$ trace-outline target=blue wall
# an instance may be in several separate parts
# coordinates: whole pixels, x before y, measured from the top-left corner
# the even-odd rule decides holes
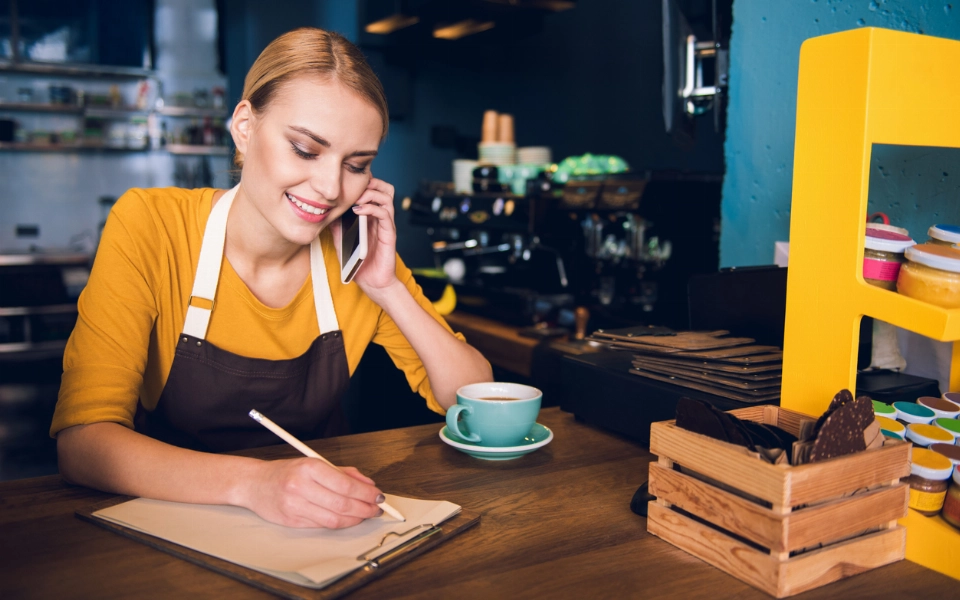
[[[733,1],[728,122],[725,150],[726,171],[722,205],[721,266],[772,264],[774,241],[788,239],[791,195],[797,84],[800,45],[808,38],[864,26],[876,26],[960,40],[960,3],[940,0],[737,0]],[[960,151],[886,146],[874,148],[871,164],[870,211],[885,211],[893,221],[909,228],[915,240],[926,239],[926,227],[933,222],[960,222]]]

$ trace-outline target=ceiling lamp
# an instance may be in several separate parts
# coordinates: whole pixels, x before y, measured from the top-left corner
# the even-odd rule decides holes
[[[365,32],[373,34],[386,35],[398,30],[417,24],[420,20],[418,16],[406,15],[400,13],[396,13],[379,20],[369,23],[365,27]]]
[[[364,29],[368,33],[382,35],[387,35],[399,30],[417,24],[421,18],[410,13],[414,11],[404,10],[404,6],[410,3],[403,0],[369,0],[364,5],[366,20],[375,19],[367,23]]]
[[[485,0],[488,2],[498,4],[506,4],[514,7],[525,8],[549,10],[558,12],[568,10],[574,8],[576,4],[574,0]]]
[[[454,40],[470,35],[491,29],[495,26],[495,21],[479,21],[472,19],[467,19],[455,23],[436,27],[432,33],[435,38]]]

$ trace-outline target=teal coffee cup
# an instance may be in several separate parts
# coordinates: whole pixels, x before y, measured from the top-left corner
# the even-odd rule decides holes
[[[453,434],[469,442],[474,442],[486,447],[510,447],[520,445],[535,423],[541,406],[542,392],[536,388],[520,384],[489,382],[472,384],[461,387],[457,392],[457,404],[449,408],[446,415],[447,429]]]

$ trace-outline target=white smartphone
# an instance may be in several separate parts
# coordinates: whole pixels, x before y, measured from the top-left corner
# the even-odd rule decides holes
[[[341,239],[341,282],[346,284],[351,282],[367,256],[367,217],[363,215],[358,215],[350,208],[341,217],[340,235]]]

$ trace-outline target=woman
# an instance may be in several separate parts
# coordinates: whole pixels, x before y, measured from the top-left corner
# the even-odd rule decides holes
[[[387,129],[388,115],[382,87],[356,47],[336,33],[301,28],[272,41],[252,66],[230,125],[242,178],[234,190],[130,190],[115,206],[107,223],[89,282],[79,301],[79,320],[66,349],[62,385],[50,433],[57,438],[61,474],[72,482],[112,492],[174,501],[243,505],[271,522],[300,527],[347,527],[380,514],[381,492],[371,480],[349,466],[341,472],[316,459],[266,461],[209,453],[278,443],[276,438],[246,415],[254,407],[295,435],[309,439],[343,432],[338,401],[368,342],[382,344],[431,408],[440,412],[455,402],[455,389],[467,383],[492,380],[490,365],[440,318],[397,256],[392,186],[371,176],[369,169]],[[340,284],[337,252],[339,218],[347,209],[369,217],[369,255],[351,285]]]

